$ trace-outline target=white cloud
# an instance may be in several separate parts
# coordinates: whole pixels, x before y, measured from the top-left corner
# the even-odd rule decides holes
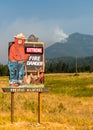
[[[62,29],[58,27],[56,27],[54,31],[54,33],[55,39],[53,40],[58,41],[64,41],[67,37],[68,39],[68,35],[65,33],[64,33]]]

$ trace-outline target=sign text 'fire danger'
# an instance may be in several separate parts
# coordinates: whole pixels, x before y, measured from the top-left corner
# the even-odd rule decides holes
[[[27,65],[29,65],[42,66],[43,64],[43,62],[41,60],[41,56],[30,56],[27,62]]]

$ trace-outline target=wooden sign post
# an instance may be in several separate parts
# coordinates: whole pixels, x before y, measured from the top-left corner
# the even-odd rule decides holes
[[[42,111],[42,93],[44,92],[48,92],[49,90],[49,88],[2,88],[3,92],[11,92],[11,123],[14,123],[14,94],[17,92],[37,92],[38,94],[38,123],[41,123]]]
[[[14,92],[11,92],[11,123],[15,122],[14,121]]]

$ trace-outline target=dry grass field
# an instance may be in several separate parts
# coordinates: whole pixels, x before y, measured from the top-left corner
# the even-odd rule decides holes
[[[50,91],[46,93],[42,93],[42,119],[41,124],[39,124],[37,118],[38,112],[38,108],[37,104],[38,104],[37,100],[38,96],[37,93],[30,92],[26,93],[15,93],[15,102],[14,109],[15,107],[14,120],[14,124],[11,124],[10,115],[11,117],[11,102],[10,104],[11,94],[9,93],[4,93],[1,88],[8,87],[8,77],[0,77],[0,130],[93,130],[93,73],[80,73],[78,77],[73,74],[45,74],[45,87],[50,87]]]

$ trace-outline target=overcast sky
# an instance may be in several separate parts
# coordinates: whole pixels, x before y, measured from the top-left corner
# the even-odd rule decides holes
[[[93,0],[0,0],[0,46],[1,44],[0,51],[0,63],[7,64],[7,57],[8,43],[9,41],[13,41],[13,36],[14,36],[19,33],[23,33],[27,38],[30,34],[35,34],[38,38],[39,36],[39,41],[41,41],[45,42],[45,45],[46,47],[54,43],[54,42],[62,40],[67,37],[72,33],[77,32],[85,34],[89,34],[93,35]]]

